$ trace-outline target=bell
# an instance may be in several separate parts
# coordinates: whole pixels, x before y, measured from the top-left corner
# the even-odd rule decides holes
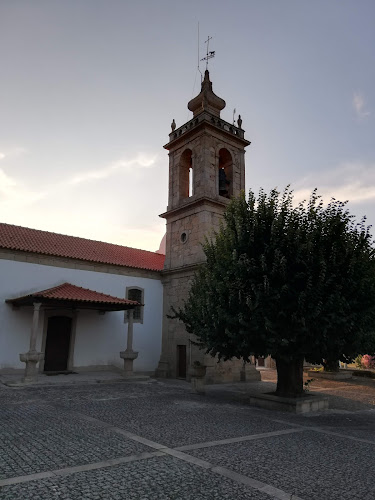
[[[227,185],[229,184],[229,181],[227,181],[225,171],[222,167],[219,171],[219,194],[220,196],[224,196],[228,195]]]

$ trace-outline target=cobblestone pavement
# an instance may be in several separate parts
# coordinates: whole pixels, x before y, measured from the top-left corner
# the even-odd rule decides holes
[[[264,371],[262,383],[209,386],[205,396],[191,393],[189,384],[177,381],[117,382],[106,381],[100,384],[13,388],[0,385],[0,500],[116,500],[200,499],[319,500],[375,500],[375,381],[347,380],[340,382],[319,380],[311,383],[311,390],[319,392],[330,398],[330,410],[323,413],[300,416],[252,408],[247,403],[246,392],[267,385],[272,391],[276,373]]]

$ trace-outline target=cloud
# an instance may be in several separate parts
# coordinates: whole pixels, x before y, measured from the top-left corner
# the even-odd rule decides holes
[[[26,185],[20,180],[7,174],[5,170],[0,168],[0,211],[11,213],[12,210],[18,212],[26,206],[42,199],[59,197],[62,191],[66,193],[67,186],[74,186],[90,180],[100,180],[109,177],[121,170],[126,170],[129,172],[131,168],[136,171],[140,169],[149,168],[155,164],[157,155],[147,155],[140,152],[137,156],[129,160],[122,159],[115,161],[108,165],[100,169],[79,173],[74,176],[56,184],[50,185],[45,185],[37,191]],[[16,150],[12,150],[12,152],[0,153],[0,160],[11,155],[23,153],[25,150],[19,148]]]
[[[10,176],[2,169],[0,169],[0,206],[2,210],[7,209],[11,211],[13,209],[17,211],[22,207],[40,199],[46,195],[42,192],[35,192],[24,186],[14,178]]]
[[[6,194],[9,189],[11,189],[16,186],[16,181],[5,173],[1,168],[0,171],[0,193]],[[1,156],[0,154],[0,158],[2,158]]]
[[[352,102],[352,104],[358,118],[363,118],[370,115],[369,111],[365,109],[365,100],[361,92],[357,91],[358,92],[354,92]]]
[[[1,160],[7,157],[7,158],[16,157],[21,155],[27,152],[28,151],[24,148],[20,147],[16,147],[5,151],[0,151],[0,160]]]
[[[67,183],[72,185],[77,184],[91,180],[97,180],[107,178],[121,170],[127,170],[139,168],[151,168],[155,163],[158,155],[148,155],[140,153],[134,158],[129,160],[121,159],[113,162],[103,168],[84,172],[77,174],[68,180]]]
[[[5,167],[0,168],[0,211],[2,219],[9,218],[18,213],[25,213],[25,207],[45,197],[46,193],[41,191],[36,191],[27,186],[23,181],[7,174]],[[4,164],[4,159],[8,160],[23,154],[26,152],[26,149],[19,147],[8,149],[0,152],[0,160]]]
[[[344,201],[348,200],[352,203],[360,203],[364,202],[375,201],[375,163],[347,162],[337,167],[318,175],[316,174],[311,174],[294,185],[294,192],[296,201],[301,201],[309,198],[312,190],[316,187],[318,188],[318,194],[322,195],[325,202],[327,202],[333,197],[339,200]]]

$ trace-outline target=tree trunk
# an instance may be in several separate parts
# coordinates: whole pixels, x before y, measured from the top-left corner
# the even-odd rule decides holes
[[[278,375],[276,394],[277,396],[286,397],[298,397],[304,394],[303,385],[303,366],[304,360],[303,359],[292,360],[287,362],[276,358],[277,375]]]

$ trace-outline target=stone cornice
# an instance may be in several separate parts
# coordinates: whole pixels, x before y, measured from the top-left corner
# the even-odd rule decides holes
[[[244,147],[250,145],[250,141],[244,139],[244,130],[237,127],[219,118],[212,115],[208,111],[204,111],[168,135],[170,136],[170,141],[163,147],[168,150],[176,147],[178,143],[184,141],[203,129],[208,128],[212,131],[216,131],[225,136],[229,139],[239,143]]]
[[[209,205],[212,207],[219,207],[221,210],[226,208],[230,202],[230,200],[226,198],[222,197],[212,198],[205,196],[200,197],[194,199],[194,195],[193,197],[186,199],[188,200],[177,207],[172,208],[163,213],[159,215],[159,217],[167,219],[173,216],[180,215],[181,212],[185,212],[189,209],[193,209],[197,207],[201,207],[203,205]]]
[[[163,269],[165,270],[161,271],[162,281],[165,282],[170,276],[175,275],[187,275],[189,276],[195,273],[200,266],[206,262],[202,261],[200,262],[188,265],[185,265],[173,268],[167,269]]]

